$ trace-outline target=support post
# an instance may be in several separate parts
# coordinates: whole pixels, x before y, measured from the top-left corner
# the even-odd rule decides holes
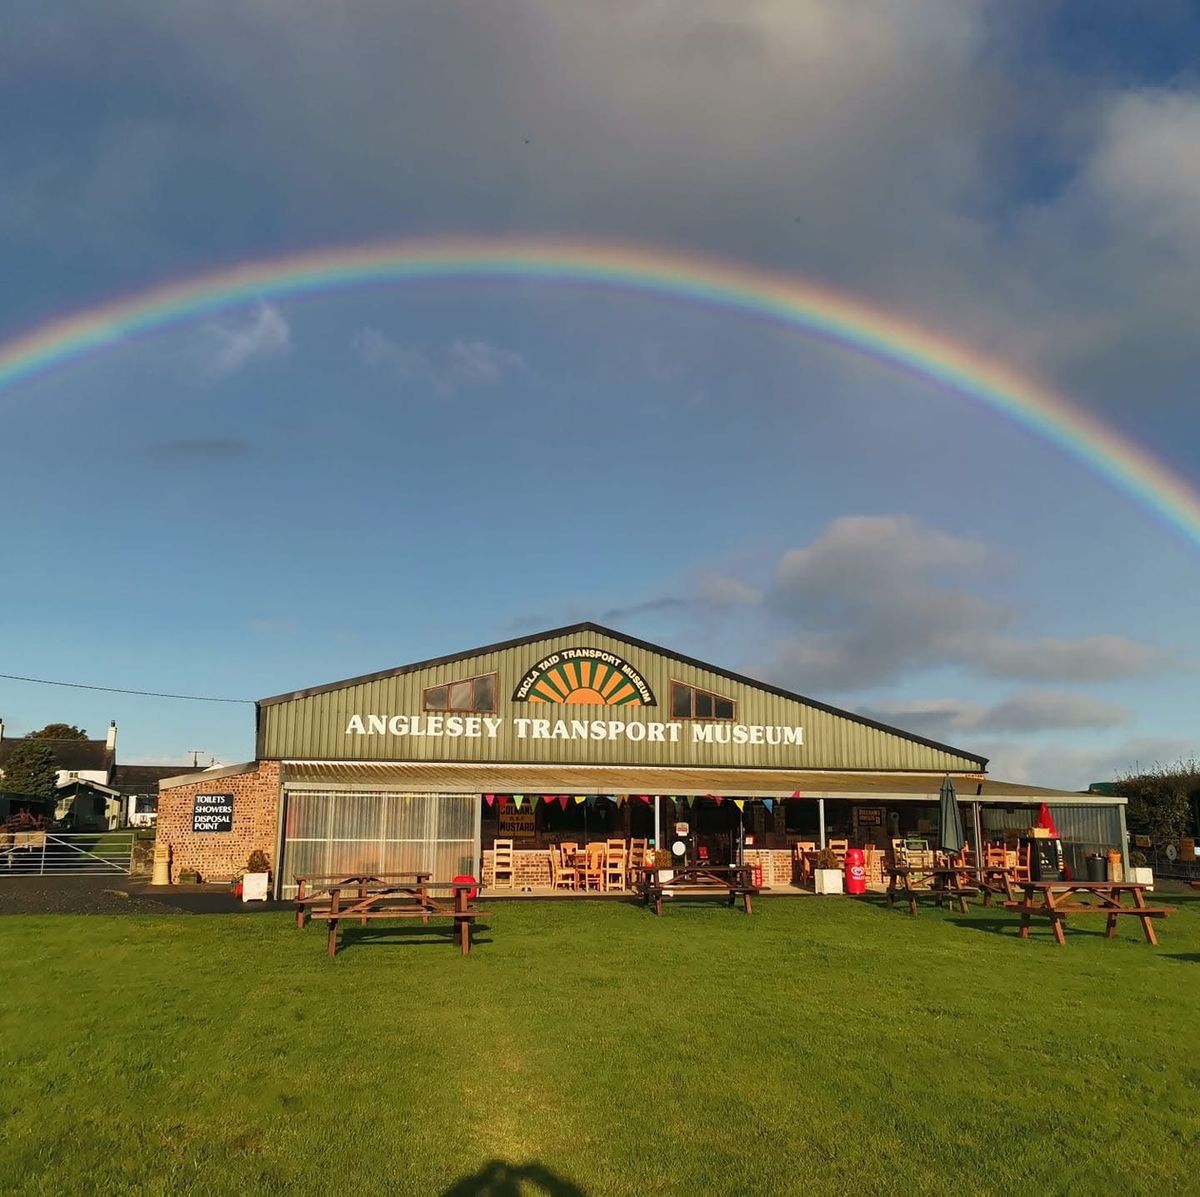
[[[972,804],[973,814],[973,824],[975,839],[975,848],[977,880],[982,880],[983,854],[981,817],[980,810],[980,803],[977,801]]]
[[[654,797],[654,821],[655,839],[654,846],[656,850],[662,846],[661,835],[661,817],[660,796],[656,794]]]
[[[825,802],[823,798],[818,798],[819,828],[819,847],[823,850],[826,846]]]

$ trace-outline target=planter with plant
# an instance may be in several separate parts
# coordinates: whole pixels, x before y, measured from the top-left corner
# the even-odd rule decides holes
[[[658,881],[667,882],[673,879],[673,859],[669,850],[663,849],[657,849],[653,855],[653,864],[658,872]]]
[[[1147,858],[1145,853],[1138,849],[1134,849],[1129,851],[1129,870],[1128,881],[1144,885],[1153,890],[1154,880],[1153,868],[1147,867]]]
[[[270,871],[269,861],[261,850],[255,850],[250,856],[246,870],[241,879],[241,894],[243,902],[257,900],[266,901],[269,893]]]
[[[815,892],[819,894],[841,894],[844,888],[842,867],[837,855],[832,849],[824,848],[817,852],[814,861],[813,875]]]

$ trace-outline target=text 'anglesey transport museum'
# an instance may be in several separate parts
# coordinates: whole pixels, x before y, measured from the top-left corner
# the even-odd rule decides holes
[[[1000,782],[986,776],[986,758],[899,730],[587,622],[469,651],[258,701],[255,761],[160,782],[158,841],[171,849],[171,880],[193,873],[206,880],[241,874],[255,849],[267,854],[276,896],[291,896],[294,876],[427,871],[438,881],[469,873],[489,882],[493,843],[512,840],[520,888],[549,886],[551,844],[620,838],[662,843],[685,834],[689,852],[714,863],[737,861],[761,867],[766,887],[793,881],[793,845],[837,839],[880,850],[896,837],[921,836],[937,847],[938,793],[947,775],[954,783],[973,843],[1030,827],[1043,803],[1048,804],[1069,854],[1125,847],[1124,800]]]

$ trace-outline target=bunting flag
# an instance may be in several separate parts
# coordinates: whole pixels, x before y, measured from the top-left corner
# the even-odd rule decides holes
[[[496,796],[493,794],[485,794],[483,797],[488,807],[492,807],[494,805]]]
[[[619,807],[623,805],[627,799],[627,795],[622,794],[612,795],[612,799],[616,804]]]
[[[560,805],[561,810],[565,811],[567,808],[569,799],[567,795],[560,795],[558,800]]]
[[[582,795],[575,795],[574,801],[576,805],[584,804],[587,800],[586,796]]]
[[[772,812],[774,804],[774,799],[763,799],[763,804],[768,812]]]
[[[744,811],[745,801],[744,799],[734,799],[734,804],[740,812]]]
[[[500,811],[506,810],[510,802],[510,797],[505,795],[501,795],[498,800]]]
[[[717,806],[721,806],[724,800],[723,796],[717,796],[713,795],[714,799],[717,805]]]
[[[649,804],[652,798],[648,795],[643,794],[638,796],[639,800],[640,801],[645,804]]]
[[[685,795],[684,800],[685,804],[690,808],[694,804],[695,798],[691,795]]]
[[[792,792],[790,796],[794,799],[798,799],[802,796],[800,791],[797,790]]]
[[[520,810],[524,801],[524,795],[513,794],[512,799],[517,809]]]

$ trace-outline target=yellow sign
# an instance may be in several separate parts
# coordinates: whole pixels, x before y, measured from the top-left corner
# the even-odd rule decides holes
[[[532,838],[535,833],[535,812],[529,808],[519,810],[514,807],[510,806],[500,811],[498,825],[500,834],[516,837],[525,837]]]

